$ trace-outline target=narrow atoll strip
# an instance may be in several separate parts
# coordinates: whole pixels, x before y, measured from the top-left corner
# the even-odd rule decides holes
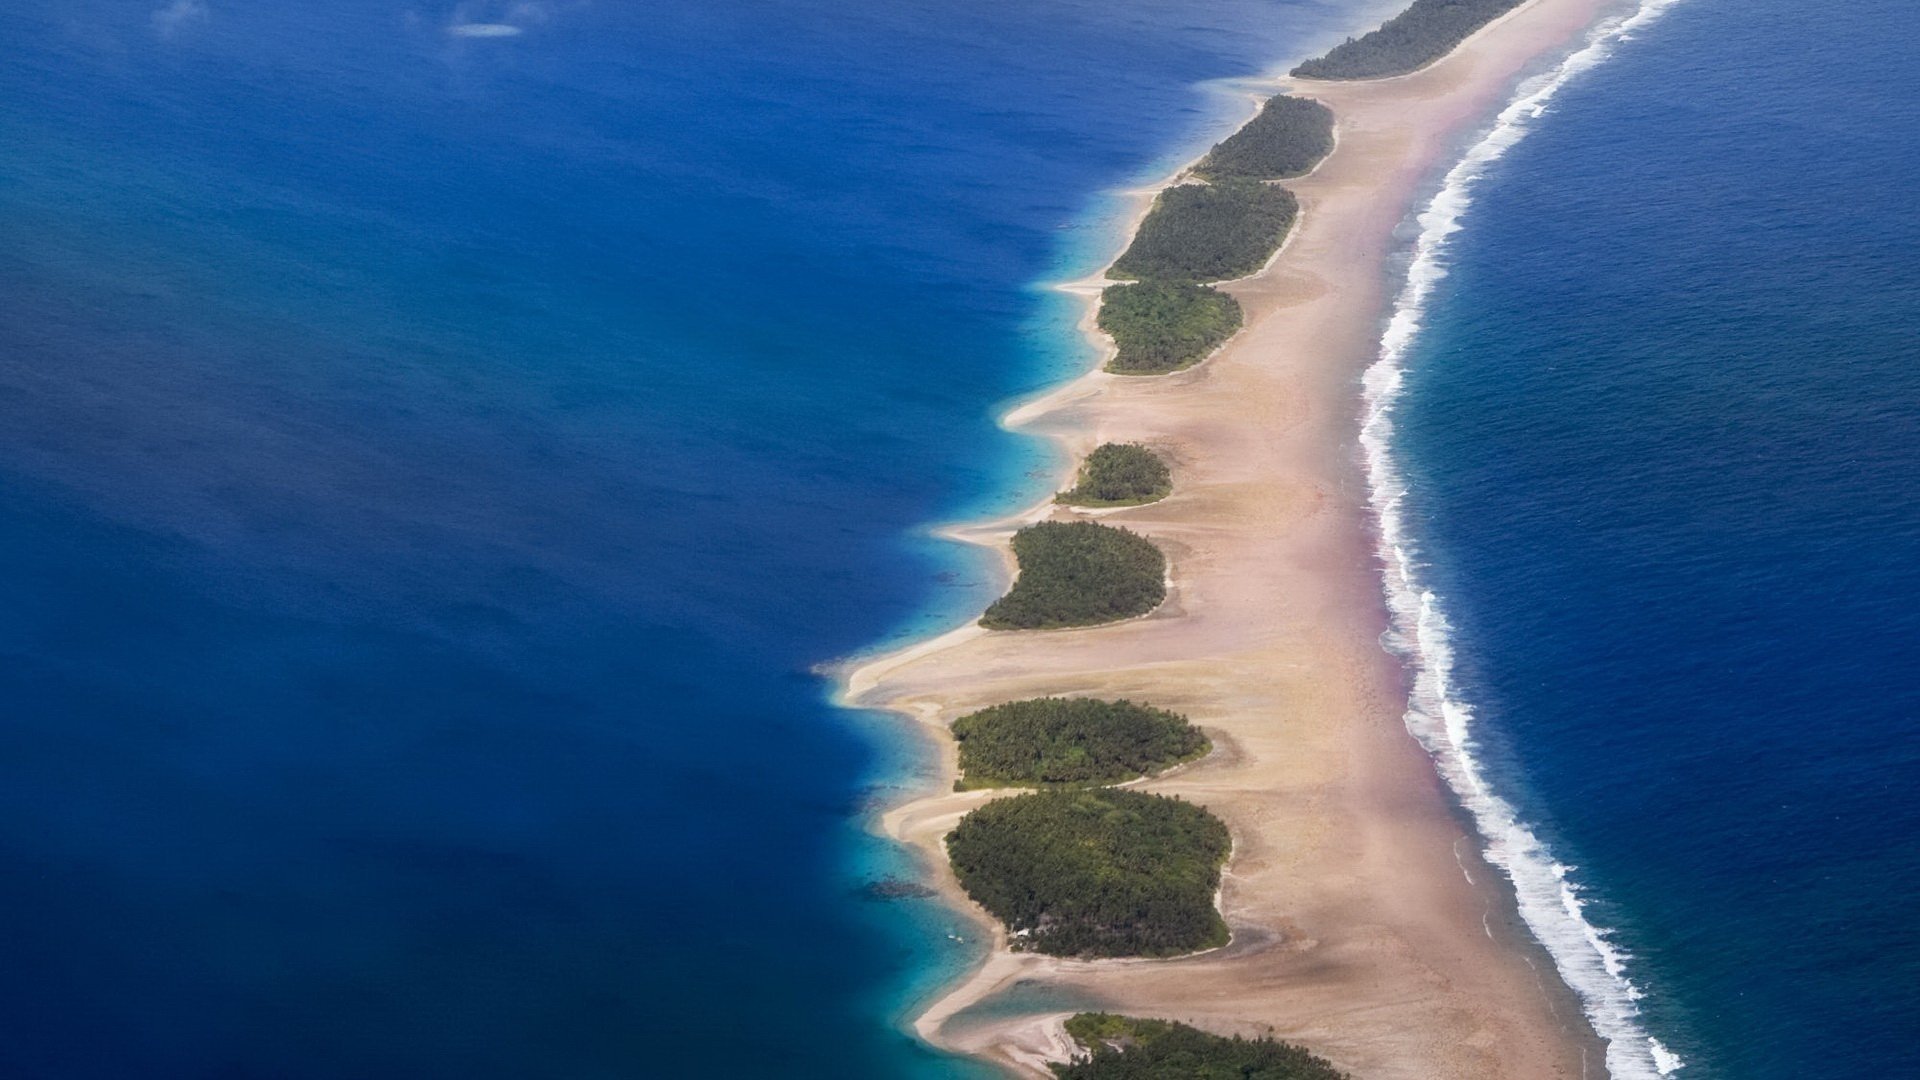
[[[1298,1014],[1243,962],[1299,917],[1316,935],[1261,955],[1336,997],[1339,1019],[1311,1030],[1318,1050],[1379,1075],[1417,1075],[1426,1059],[1390,1063],[1400,1039],[1472,1033],[1471,1048],[1446,1036],[1431,1044],[1459,1075],[1573,1076],[1587,1049],[1549,1000],[1532,961],[1495,953],[1483,895],[1424,864],[1431,852],[1460,852],[1443,827],[1407,823],[1396,746],[1373,740],[1363,768],[1336,751],[1373,721],[1365,701],[1340,681],[1268,672],[1366,668],[1368,655],[1323,636],[1267,642],[1239,668],[1206,651],[1265,627],[1268,611],[1324,583],[1273,571],[1271,540],[1319,555],[1275,532],[1249,548],[1244,524],[1326,528],[1271,493],[1332,487],[1323,470],[1252,456],[1223,488],[1219,454],[1240,452],[1240,433],[1287,404],[1232,354],[1216,372],[1128,389],[1129,402],[1178,403],[1184,410],[1118,412],[1119,431],[1180,455],[1184,478],[1215,516],[1193,523],[1157,509],[1139,518],[1195,554],[1176,616],[1082,636],[982,632],[1095,627],[1153,613],[1168,596],[1167,556],[1147,536],[1085,520],[1041,520],[1012,534],[1016,581],[973,627],[947,634],[940,661],[926,647],[861,669],[849,689],[893,679],[887,704],[952,734],[954,791],[888,812],[887,829],[948,857],[942,887],[957,887],[998,926],[994,956],[914,1023],[927,1039],[1065,1077],[1165,1076],[1168,1056],[1245,1076],[1334,1080],[1345,1075],[1310,1051],[1271,1039],[1233,1039],[1169,1021],[1105,1015],[1048,1018],[947,1021],[1025,978],[1094,986],[1142,1015],[1181,1015],[1228,1032]],[[1350,261],[1326,256],[1328,237],[1386,236],[1385,219],[1411,199],[1404,172],[1355,182],[1352,160],[1320,170],[1336,146],[1334,112],[1318,101],[1281,95],[1159,193],[1107,276],[1094,321],[1117,345],[1108,374],[1169,375],[1221,354],[1244,327],[1243,298],[1289,362],[1344,363],[1352,347],[1317,340],[1323,326],[1345,333],[1371,313]],[[1528,58],[1575,33],[1571,18],[1593,18],[1586,0],[1539,0],[1546,20],[1516,19],[1512,40],[1464,61],[1465,81],[1380,90],[1387,100],[1322,91],[1337,108],[1357,107],[1358,126],[1342,134],[1391,169],[1430,160],[1419,135],[1450,124]],[[1138,506],[1171,493],[1173,473],[1144,443],[1105,443],[1088,454],[1058,507]],[[1395,59],[1420,68],[1518,4],[1501,0],[1460,0],[1436,21],[1433,0],[1416,0],[1407,13],[1363,40],[1376,55],[1416,27],[1427,41],[1458,32],[1428,60]],[[1299,200],[1282,182],[1310,176],[1317,233],[1300,266],[1326,292],[1277,298],[1274,277],[1242,282],[1270,267],[1299,223]],[[1325,909],[1328,900],[1395,942],[1438,939],[1455,952],[1442,987]],[[1210,752],[1211,743],[1182,716],[1126,701],[1125,693],[1206,710],[1226,752],[1155,782],[1213,805],[1123,787]],[[1329,868],[1322,837],[1329,821],[1366,825],[1391,862]],[[1283,719],[1305,738],[1285,745],[1291,773],[1274,768],[1271,726],[1306,690],[1323,692],[1316,715]],[[1047,400],[1084,409],[1126,381],[1095,375]],[[1399,910],[1376,901],[1413,888],[1439,917],[1406,926]],[[1235,843],[1225,821],[1257,823],[1230,883],[1223,876]],[[1344,323],[1269,316],[1331,302]],[[1219,1000],[1196,1015],[1176,1012],[1198,987]],[[1256,609],[1242,600],[1249,566],[1265,573]],[[1180,965],[1087,964],[1096,959],[1174,957]],[[1106,431],[1117,414],[1090,410],[1089,429]],[[1298,357],[1275,334],[1300,330]],[[1023,520],[1074,514],[1036,506]],[[1393,792],[1391,813],[1373,803],[1381,789]]]

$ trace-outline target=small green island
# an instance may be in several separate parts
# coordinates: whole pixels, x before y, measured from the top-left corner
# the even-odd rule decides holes
[[[1059,1080],[1342,1080],[1352,1079],[1331,1063],[1298,1046],[1266,1037],[1251,1039],[1215,1035],[1182,1023],[1153,1019],[1140,1019],[1103,1013],[1081,1013],[1066,1021],[1066,1030],[1084,1052],[1068,1063],[1049,1066]]]
[[[1154,502],[1167,496],[1172,490],[1171,474],[1165,462],[1154,452],[1139,444],[1108,444],[1097,447],[1081,465],[1074,487],[1056,496],[1056,501],[1068,505],[1087,507],[1110,507],[1133,506]]]
[[[1019,530],[1011,541],[1020,570],[1011,591],[988,607],[979,624],[989,629],[1047,629],[1089,626],[1147,614],[1165,600],[1166,557],[1150,541],[1127,529],[1081,521],[1077,522],[1042,522]]]
[[[1404,11],[1358,39],[1350,38],[1323,56],[1298,65],[1290,73],[1296,77],[1327,80],[1365,80],[1411,73],[1439,59],[1481,28],[1519,5],[1523,0],[1416,0]]]
[[[1330,109],[1320,102],[1281,94],[1268,100],[1255,118],[1226,139],[1216,145],[1194,170],[1199,177],[1216,182],[1231,178],[1275,180],[1299,177],[1311,171],[1334,147],[1334,116]]]
[[[1203,808],[1175,798],[1113,788],[1049,789],[996,800],[970,812],[946,839],[949,857],[963,890],[1010,929],[1012,949],[1075,957],[1171,956],[1224,945],[1229,930],[1213,903],[1222,867],[1231,849],[1226,825]]]
[[[959,748],[960,779],[956,789],[1017,786],[1058,786],[1108,784],[1138,778],[1205,755],[1212,747],[1206,736],[1182,715],[1125,700],[1112,701],[1084,698],[1040,698],[1003,703],[959,718],[950,728]]]
[[[1206,284],[1154,280],[1109,286],[1103,291],[1097,324],[1116,341],[1117,353],[1105,368],[1110,373],[1126,375],[1158,375],[1182,370],[1201,361],[1240,329],[1244,316],[1236,299]]]
[[[1204,359],[1241,328],[1244,316],[1238,301],[1206,283],[1243,277],[1260,269],[1282,244],[1298,213],[1295,195],[1270,181],[1306,174],[1330,152],[1334,143],[1332,112],[1319,102],[1281,94],[1267,101],[1254,119],[1214,147],[1192,172],[1202,182],[1178,184],[1161,192],[1126,250],[1109,269],[1108,277],[1130,283],[1108,287],[1103,293],[1097,324],[1114,339],[1118,351],[1106,369],[1115,374],[1156,375],[1179,371]]]
[[[1297,215],[1297,199],[1285,188],[1255,180],[1230,178],[1214,183],[1185,183],[1164,189],[1140,225],[1132,243],[1109,270],[1109,276],[1119,280],[1209,282],[1243,277],[1260,269],[1280,246]]]

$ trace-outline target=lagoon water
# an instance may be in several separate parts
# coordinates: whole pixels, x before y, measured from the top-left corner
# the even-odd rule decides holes
[[[864,884],[914,869],[860,828],[862,809],[916,777],[920,751],[889,722],[833,710],[815,664],[948,622],[986,601],[983,566],[924,535],[923,525],[1033,499],[1057,462],[992,425],[996,405],[1086,364],[1071,305],[1037,285],[1112,255],[1116,185],[1152,178],[1240,122],[1245,106],[1208,82],[1257,74],[1347,32],[1355,4],[1056,0],[982,6],[840,0],[482,3],[0,0],[0,859],[0,1073],[17,1077],[310,1077],[967,1076],[977,1070],[920,1050],[898,1027],[913,1002],[973,955],[933,904],[862,899]]]
[[[0,888],[0,1072],[27,1077],[977,1076],[898,1030],[912,1003],[973,955],[934,905],[862,898],[863,885],[914,869],[860,828],[863,808],[917,782],[918,747],[887,720],[833,710],[815,664],[951,623],[986,600],[984,568],[921,527],[1034,499],[1058,463],[991,424],[997,406],[1084,366],[1073,306],[1037,285],[1094,268],[1113,252],[1114,186],[1158,176],[1244,115],[1218,84],[1317,49],[1394,3],[1069,1],[977,6],[869,2],[223,3],[0,0],[0,850],[9,869]],[[1442,600],[1486,772],[1571,872],[1644,993],[1639,1021],[1703,1078],[1920,1076],[1920,959],[1907,898],[1920,880],[1920,707],[1906,674],[1919,627],[1920,236],[1906,204],[1920,182],[1920,115],[1901,89],[1920,50],[1905,3],[1684,2],[1563,91],[1528,138],[1487,170],[1413,350],[1395,432],[1421,580]]]

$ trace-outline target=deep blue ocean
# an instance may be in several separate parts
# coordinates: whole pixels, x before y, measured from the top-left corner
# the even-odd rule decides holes
[[[1382,2],[1095,0],[957,6],[913,0],[547,0],[533,3],[0,0],[0,948],[0,1074],[9,1077],[960,1077],[979,1071],[921,1050],[899,1027],[914,1002],[974,956],[936,905],[862,898],[864,884],[915,869],[862,827],[873,802],[923,780],[921,748],[892,721],[834,710],[817,664],[958,620],[987,601],[981,564],[928,536],[927,525],[1029,502],[1051,484],[1051,451],[996,429],[996,408],[1087,365],[1074,304],[1042,283],[1098,268],[1117,249],[1115,186],[1153,178],[1239,124],[1249,106],[1220,86],[1326,46]]]
[[[919,745],[889,719],[833,709],[817,664],[954,623],[986,601],[983,568],[925,526],[1030,502],[1061,463],[991,422],[1002,405],[1083,368],[1075,305],[1042,284],[1097,268],[1116,248],[1114,187],[1158,176],[1244,116],[1228,84],[1324,47],[1394,2],[1063,0],[971,6],[841,0],[484,3],[0,0],[0,924],[0,1075],[27,1077],[973,1077],[979,1070],[920,1049],[899,1028],[915,1002],[974,955],[936,905],[866,898],[864,885],[915,868],[862,827],[871,806],[923,781]],[[1684,1079],[1920,1076],[1920,698],[1909,677],[1920,628],[1920,415],[1919,28],[1906,1],[1685,0],[1562,90],[1528,137],[1486,170],[1412,353],[1396,432],[1421,580],[1442,598],[1484,768],[1573,878],[1643,994],[1638,1022],[1686,1061]]]
[[[1590,923],[1611,929],[1648,1031],[1685,1062],[1683,1080],[1920,1077],[1920,689],[1920,222],[1912,212],[1920,181],[1920,21],[1908,0],[1819,5],[1792,0],[1682,0],[1560,91],[1527,137],[1484,170],[1410,360],[1395,436],[1408,487],[1408,529],[1452,630],[1455,696],[1472,707],[1485,770],[1579,885]]]

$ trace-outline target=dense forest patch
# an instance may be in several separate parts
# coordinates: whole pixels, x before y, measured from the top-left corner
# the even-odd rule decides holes
[[[1107,443],[1093,450],[1079,468],[1075,486],[1055,497],[1063,504],[1094,507],[1129,506],[1157,501],[1171,493],[1172,487],[1170,470],[1157,454],[1140,444],[1121,444]]]
[[[963,787],[1108,783],[1133,779],[1200,756],[1211,748],[1206,736],[1179,714],[1130,702],[1079,698],[1040,698],[1000,704],[960,718],[950,728],[958,743]]]
[[[1309,172],[1334,148],[1334,117],[1328,106],[1309,99],[1280,95],[1267,101],[1258,115],[1231,136],[1216,145],[1195,169],[1195,174],[1214,181],[1237,177],[1258,180],[1274,180],[1300,176]]]
[[[1280,246],[1297,213],[1297,203],[1292,193],[1283,188],[1253,180],[1230,178],[1216,183],[1175,185],[1161,192],[1130,245],[1108,272],[1115,279],[1205,282],[1243,277],[1260,269]]]
[[[988,629],[1044,629],[1094,625],[1146,614],[1165,600],[1165,556],[1150,541],[1128,530],[1087,522],[1044,522],[1021,529],[1011,540],[1020,571],[1011,590],[989,607],[979,622]]]
[[[1295,77],[1332,80],[1363,80],[1410,73],[1442,57],[1483,26],[1518,6],[1524,0],[1415,0],[1406,10],[1357,40],[1350,38],[1322,57],[1304,62],[1290,72]]]
[[[1082,1013],[1067,1020],[1066,1030],[1087,1053],[1066,1064],[1053,1064],[1051,1069],[1060,1080],[1351,1080],[1348,1076],[1323,1059],[1302,1048],[1269,1038],[1249,1039],[1219,1036],[1172,1021],[1133,1018],[1101,1013]]]
[[[1240,329],[1243,317],[1239,303],[1232,297],[1209,286],[1187,282],[1147,281],[1110,286],[1103,292],[1097,325],[1114,338],[1118,352],[1105,369],[1115,374],[1154,375],[1180,370],[1199,362]]]
[[[1116,788],[1047,790],[993,801],[969,813],[947,839],[948,854],[963,889],[1013,933],[1012,946],[1054,955],[1098,957],[1175,955],[1226,944],[1229,931],[1213,903],[1221,868],[1231,848],[1226,826],[1203,808],[1177,799]]]

